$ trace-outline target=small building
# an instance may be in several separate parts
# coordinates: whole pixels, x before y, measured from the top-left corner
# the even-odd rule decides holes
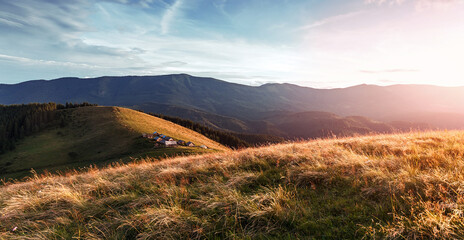
[[[159,136],[159,133],[155,131],[153,134],[153,135],[158,136]]]
[[[159,141],[164,140],[160,137],[157,136],[152,139],[158,142],[161,142]]]
[[[170,137],[166,136],[162,138],[168,141],[174,141],[174,139]]]
[[[182,145],[185,146],[186,144],[186,142],[182,140],[178,140],[177,143],[178,145]]]
[[[165,144],[167,147],[172,146],[177,146],[177,142],[175,141],[165,141]]]
[[[209,148],[205,145],[201,145],[200,148],[207,149]]]
[[[177,142],[175,141],[167,141],[163,139],[158,142],[157,143],[157,144],[168,147],[172,147],[177,146]]]
[[[143,138],[147,138],[147,133],[143,133],[142,136]]]
[[[167,136],[163,134],[158,135],[162,138],[165,138]]]
[[[194,143],[189,141],[189,142],[186,143],[186,146],[190,147],[194,147],[196,145]]]

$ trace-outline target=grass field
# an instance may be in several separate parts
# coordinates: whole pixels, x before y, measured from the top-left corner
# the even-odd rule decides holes
[[[464,238],[464,132],[455,131],[373,136],[291,143],[238,151],[172,158],[157,162],[149,158],[130,164],[59,175],[36,176],[24,182],[11,183],[0,188],[0,238],[9,239],[226,239],[458,239]]]
[[[159,158],[187,154],[196,154],[208,152],[227,151],[227,148],[195,132],[172,123],[152,116],[128,109],[115,107],[86,107],[66,110],[67,123],[65,127],[56,126],[40,132],[21,141],[15,150],[0,156],[0,165],[1,169],[0,178],[15,178],[24,176],[30,173],[31,169],[40,172],[44,170],[53,171],[88,166],[92,164],[105,165],[115,161],[129,162],[132,158],[149,156]],[[142,133],[158,131],[177,139],[182,139],[193,142],[198,145],[205,145],[212,149],[189,148],[185,147],[155,150],[149,141],[140,137]]]

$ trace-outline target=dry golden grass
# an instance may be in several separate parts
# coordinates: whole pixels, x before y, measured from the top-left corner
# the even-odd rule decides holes
[[[231,152],[169,159],[157,163],[146,158],[143,162],[58,176],[50,175],[34,177],[25,182],[10,183],[0,188],[0,239],[191,239],[214,238],[237,239],[342,239],[451,239],[464,238],[464,132],[454,131],[372,136],[290,143]]]
[[[181,139],[186,141],[190,141],[196,144],[197,146],[204,145],[208,146],[210,148],[225,151],[229,151],[230,149],[214,141],[207,138],[199,133],[198,133],[186,128],[166,120],[133,110],[125,108],[115,107],[110,107],[118,120],[122,125],[128,127],[132,129],[140,135],[143,133],[151,133],[155,131],[166,135],[171,137],[175,139]]]

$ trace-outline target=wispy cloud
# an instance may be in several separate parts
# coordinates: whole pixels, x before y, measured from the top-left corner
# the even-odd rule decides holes
[[[28,58],[8,55],[0,54],[0,61],[4,61],[17,62],[25,64],[32,64],[37,65],[37,64],[41,65],[58,66],[72,67],[87,68],[98,68],[98,66],[81,63],[65,62],[47,60],[35,59]]]
[[[25,26],[21,23],[7,19],[3,18],[0,17],[0,24],[2,24],[14,27],[22,27]]]
[[[392,5],[398,5],[402,4],[407,0],[365,0],[365,3],[370,4],[376,4],[381,5],[385,4]]]
[[[461,4],[464,2],[461,0],[416,0],[415,9],[421,11],[429,9],[441,9],[441,10],[450,8],[451,7],[456,4]]]
[[[360,70],[361,73],[374,74],[392,73],[406,73],[419,72],[419,70],[415,69],[386,69],[384,70]]]
[[[365,3],[372,4],[380,4],[378,5],[387,4],[402,4],[406,2],[419,2],[426,3],[424,2],[433,3],[450,3],[462,1],[463,0],[365,0]]]
[[[171,26],[176,17],[178,17],[179,12],[184,2],[184,0],[176,0],[171,6],[167,8],[161,20],[161,24],[160,22],[161,28],[161,34],[163,34],[164,35],[169,33]]]
[[[218,11],[224,16],[228,18],[230,18],[230,16],[225,9],[226,3],[227,5],[227,0],[220,0],[213,2],[213,4]]]
[[[359,15],[365,12],[366,11],[354,11],[356,12],[352,12],[344,14],[334,16],[330,17],[320,20],[314,22],[304,26],[300,27],[299,30],[305,30],[320,27],[329,24],[334,23],[351,18]]]
[[[45,1],[30,1],[26,2],[20,1],[13,1],[7,4],[2,4],[2,11],[0,12],[0,16],[6,19],[22,23],[28,26],[33,26],[45,29],[49,29],[51,27],[56,28],[60,28],[68,30],[78,31],[87,29],[86,22],[87,24],[86,18],[88,15],[90,9],[90,5],[85,1],[80,0],[76,1],[56,1],[51,2]]]
[[[430,9],[446,9],[455,4],[459,3],[463,3],[463,1],[461,0],[365,0],[365,3],[369,4],[386,5],[402,5],[406,3],[413,3],[415,7],[415,9],[420,11]]]

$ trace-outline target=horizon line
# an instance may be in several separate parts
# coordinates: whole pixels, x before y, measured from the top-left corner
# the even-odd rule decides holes
[[[55,81],[65,79],[78,79],[82,80],[103,78],[108,77],[114,78],[131,77],[158,77],[165,76],[182,75],[186,75],[192,77],[203,78],[207,78],[225,82],[231,84],[253,87],[261,87],[267,85],[291,85],[303,88],[308,88],[320,90],[325,90],[344,89],[364,86],[383,87],[406,86],[424,86],[446,88],[464,88],[464,85],[449,86],[429,84],[416,84],[412,83],[408,84],[402,84],[380,85],[376,84],[362,83],[345,87],[321,88],[300,85],[292,83],[286,82],[272,82],[266,83],[259,85],[250,85],[241,83],[237,83],[213,77],[203,76],[198,76],[186,73],[170,73],[172,74],[148,75],[104,75],[96,77],[75,77],[69,76],[65,77],[61,77],[50,79],[39,79],[27,80],[15,83],[0,83],[0,85],[6,85],[11,86],[30,82],[43,81]]]

